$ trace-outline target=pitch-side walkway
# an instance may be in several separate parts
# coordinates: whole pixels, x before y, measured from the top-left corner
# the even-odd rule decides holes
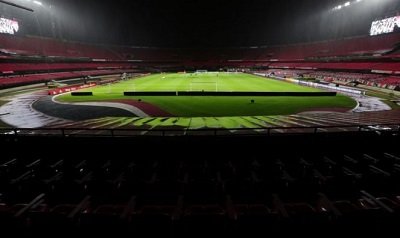
[[[34,93],[29,93],[13,96],[11,100],[7,103],[0,107],[0,119],[9,125],[14,127],[23,128],[36,128],[45,126],[50,124],[61,123],[65,123],[70,121],[50,116],[42,113],[32,108],[32,104],[41,97],[45,96],[45,92],[36,92]]]
[[[60,118],[76,121],[92,119],[111,116],[118,117],[122,116],[123,117],[145,117],[148,115],[138,109],[128,105],[113,103],[105,103],[105,104],[93,102],[83,103],[61,103],[54,101],[52,96],[46,96],[38,99],[32,106],[35,109],[39,111],[48,115]]]
[[[85,120],[110,116],[122,116],[126,117],[133,116],[146,117],[147,114],[133,106],[121,103],[104,103],[100,104],[96,103],[66,104],[54,103],[51,96],[47,96],[46,92],[33,92],[10,97],[10,101],[0,107],[0,120],[13,127],[22,128],[36,128],[43,127],[55,124],[62,124],[77,120]]]
[[[358,107],[357,107],[351,111],[356,112],[365,112],[380,111],[384,111],[391,110],[391,107],[386,104],[376,97],[362,96],[352,96],[352,98],[356,100],[358,103]]]
[[[116,102],[82,102],[72,103],[60,102],[55,100],[55,97],[52,97],[52,102],[56,104],[64,105],[68,105],[87,106],[106,107],[115,108],[125,110],[130,112],[135,115],[139,117],[147,117],[150,116],[138,108],[134,106],[128,104]]]
[[[137,107],[125,103],[111,102],[97,102],[75,103],[71,104],[54,102],[53,97],[45,95],[45,92],[35,92],[33,93],[27,93],[12,97],[11,101],[0,107],[0,119],[10,125],[16,127],[33,128],[42,127],[54,124],[59,124],[66,123],[70,121],[91,119],[110,116],[123,116],[128,117],[130,116],[145,117],[149,116]],[[353,112],[360,112],[381,111],[390,110],[390,107],[383,102],[379,98],[362,96],[353,96],[354,99],[358,101],[359,105]]]

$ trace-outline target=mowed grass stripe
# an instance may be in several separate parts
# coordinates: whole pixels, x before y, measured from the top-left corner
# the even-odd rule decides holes
[[[195,92],[203,89],[206,91],[215,91],[215,81],[218,85],[218,91],[250,91],[285,92],[320,92],[321,90],[302,86],[290,83],[247,74],[235,73],[217,73],[195,74],[185,73],[187,74],[156,74],[132,80],[124,81],[115,84],[100,86],[81,91],[92,91],[94,96],[89,97],[71,96],[66,94],[58,97],[57,100],[71,102],[94,101],[108,101],[122,99],[140,100],[154,105],[171,114],[180,117],[245,116],[270,115],[282,115],[293,114],[307,110],[326,108],[338,108],[351,109],[356,106],[356,102],[351,98],[341,95],[329,97],[244,97],[237,97],[187,96],[171,97],[149,96],[123,96],[123,91],[187,91],[192,87]],[[255,103],[250,102],[255,99]]]
[[[215,89],[214,83],[218,83],[218,91],[261,91],[284,92],[318,92],[321,90],[301,86],[286,82],[263,78],[258,76],[247,74],[207,73],[209,74],[199,74],[195,76],[191,76],[191,74],[156,74],[132,80],[120,82],[116,84],[100,86],[93,88],[81,90],[84,91],[91,91],[96,95],[105,94],[109,93],[110,88],[112,93],[122,93],[125,91],[186,91],[190,90],[190,86],[197,87],[207,87]]]

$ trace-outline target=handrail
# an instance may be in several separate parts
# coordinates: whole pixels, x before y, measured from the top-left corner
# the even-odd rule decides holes
[[[360,132],[367,131],[372,132],[377,131],[400,132],[400,123],[387,123],[385,124],[369,124],[347,125],[321,126],[278,126],[259,128],[196,128],[198,129],[183,127],[178,129],[160,128],[154,128],[150,129],[146,128],[82,128],[78,127],[68,128],[0,128],[0,135],[23,136],[50,136],[73,137],[95,136],[104,137],[125,137],[148,136],[162,136],[162,137],[171,135],[178,136],[215,135],[213,136],[236,135],[252,135],[269,136],[273,134],[311,134],[330,133],[327,129],[338,130],[334,133],[345,132]],[[391,129],[384,129],[380,130],[375,128],[380,126],[391,127]],[[273,131],[281,130],[277,133]],[[246,134],[245,132],[251,132]]]

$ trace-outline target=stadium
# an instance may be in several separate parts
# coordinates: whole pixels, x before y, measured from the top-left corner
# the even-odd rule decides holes
[[[400,3],[395,0],[313,1],[241,1],[237,3],[221,1],[104,1],[0,0],[0,184],[0,226],[15,235],[32,236],[52,234],[65,235],[145,235],[167,237],[203,237],[207,235],[244,237],[297,234],[342,235],[349,231],[361,234],[380,234],[397,230],[400,212],[400,46]]]

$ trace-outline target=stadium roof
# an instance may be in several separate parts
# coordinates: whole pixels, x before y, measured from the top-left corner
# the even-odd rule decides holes
[[[115,0],[111,1],[81,0],[60,0],[56,1],[46,0],[37,1],[27,0],[14,0],[16,2],[36,10],[34,18],[25,20],[34,29],[26,32],[30,34],[39,34],[65,39],[99,43],[125,44],[142,46],[194,47],[249,46],[290,43],[339,38],[357,35],[367,35],[372,21],[388,14],[395,14],[400,8],[400,1],[392,0],[331,0],[327,1],[313,0],[270,0],[266,1],[258,0],[233,1],[223,0],[173,0],[169,1],[155,0]],[[16,16],[11,13],[5,13],[12,17]],[[3,14],[8,9],[3,7]]]

